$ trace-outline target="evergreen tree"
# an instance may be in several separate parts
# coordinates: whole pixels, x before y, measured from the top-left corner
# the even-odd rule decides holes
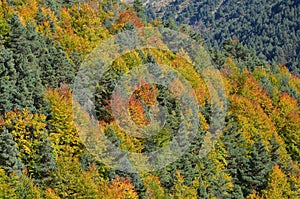
[[[21,109],[27,107],[32,111],[36,110],[40,108],[43,101],[42,96],[43,92],[43,88],[40,79],[40,73],[36,59],[34,55],[35,49],[38,45],[36,42],[36,35],[35,31],[31,28],[28,30],[22,25],[17,15],[13,15],[10,21],[10,25],[12,30],[9,34],[9,38],[6,46],[12,50],[13,54],[15,68],[18,74],[18,78],[16,83],[17,91],[15,94],[13,102],[17,108]]]
[[[52,0],[43,0],[43,4],[50,8],[55,14],[57,17],[58,15],[58,10],[59,6],[57,2],[58,1]]]
[[[4,115],[5,112],[8,112],[12,110],[14,105],[13,102],[14,96],[17,90],[16,86],[17,74],[17,73],[14,67],[14,62],[11,51],[7,49],[0,43],[0,115]],[[0,41],[1,43],[1,39],[0,37]]]
[[[39,140],[36,147],[36,153],[31,164],[32,170],[33,168],[33,173],[32,177],[34,178],[35,182],[39,183],[42,182],[43,184],[47,184],[49,186],[50,181],[53,181],[54,175],[52,175],[52,172],[54,172],[56,168],[56,162],[53,155],[53,149],[49,140],[47,137],[46,132],[43,134],[39,135]]]
[[[243,194],[242,189],[244,189],[248,186],[244,184],[243,180],[243,176],[246,174],[249,161],[244,138],[243,137],[238,131],[238,127],[236,123],[234,121],[235,117],[236,116],[232,115],[227,117],[227,120],[226,129],[222,137],[221,138],[226,148],[228,155],[226,159],[227,163],[226,168],[227,170],[230,174],[232,178],[232,181],[234,185],[234,188],[231,194],[233,199],[234,198],[243,198]]]
[[[145,23],[146,21],[146,16],[145,9],[141,1],[142,0],[134,0],[133,5],[134,9],[136,12],[139,18]]]
[[[279,151],[280,146],[277,141],[275,135],[273,134],[272,138],[269,142],[271,147],[269,152],[270,156],[273,166],[277,164],[277,165],[281,165],[280,160],[280,155],[278,149]]]
[[[253,190],[260,192],[267,187],[267,182],[268,176],[272,168],[272,163],[270,157],[267,152],[266,147],[263,143],[260,137],[257,142],[253,144],[252,149],[250,160],[247,166],[248,168],[246,172],[242,177],[243,182],[245,186],[241,188],[243,189],[244,196],[251,194]]]
[[[207,193],[209,199],[210,198],[229,198],[232,191],[232,185],[231,178],[227,172],[226,171],[223,164],[218,159],[218,154],[214,150],[210,152],[209,157],[204,157],[199,160],[199,166],[197,169],[200,175],[199,182],[200,187],[198,188],[202,189],[197,192],[201,191],[201,195],[207,196],[206,195]],[[206,189],[206,193],[205,195],[205,191]]]
[[[201,178],[201,176],[199,180],[199,185],[197,193],[199,199],[208,199],[208,195],[206,189],[206,187],[205,187],[203,182]]]
[[[62,84],[64,84],[71,85],[75,76],[75,69],[74,65],[71,61],[67,59],[66,54],[60,45],[53,42],[51,38],[46,37],[44,38],[40,38],[40,48],[43,48],[47,50],[43,52],[39,55],[39,57],[38,62],[42,72],[41,73],[41,79],[42,83],[46,88],[51,87],[58,87]]]
[[[0,129],[0,166],[9,174],[15,172],[20,175],[21,174],[22,166],[22,165],[19,159],[18,158],[18,151],[17,146],[14,140],[13,139],[13,135],[5,128],[7,127],[2,127],[4,128]]]
[[[168,19],[164,24],[165,27],[176,31],[177,29],[178,31],[178,27],[176,23],[173,18],[169,17]]]

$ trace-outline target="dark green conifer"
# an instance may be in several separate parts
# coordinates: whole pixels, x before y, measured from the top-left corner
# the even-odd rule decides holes
[[[141,0],[134,0],[133,5],[134,9],[136,12],[139,18],[145,23],[146,21],[146,14],[145,9],[143,5]]]
[[[241,175],[242,190],[244,194],[244,196],[248,196],[250,194],[255,190],[255,191],[260,192],[267,187],[267,184],[268,176],[272,168],[272,162],[270,157],[268,153],[267,152],[265,144],[262,141],[260,137],[252,146],[252,150],[250,155],[250,159],[247,165],[247,169],[246,172]]]
[[[51,143],[47,137],[46,132],[44,134],[40,135],[37,146],[36,150],[36,154],[34,156],[33,160],[28,167],[32,167],[33,172],[32,175],[33,179],[34,178],[35,182],[39,182],[37,183],[43,182],[44,184],[48,184],[52,181],[54,176],[53,177],[52,172],[54,172],[56,168],[56,161],[53,155],[53,148],[51,145]]]
[[[14,67],[14,62],[11,51],[7,49],[0,43],[0,115],[2,115],[6,112],[8,112],[12,110],[14,105],[13,102],[14,96],[17,90],[16,85],[15,86],[17,79],[17,73]]]
[[[22,166],[22,165],[19,159],[18,158],[18,151],[17,146],[14,140],[13,141],[13,136],[4,126],[1,130],[0,128],[0,166],[9,174],[15,172],[19,175],[21,174]]]

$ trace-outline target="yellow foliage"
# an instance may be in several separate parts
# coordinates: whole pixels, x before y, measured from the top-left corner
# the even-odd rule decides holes
[[[254,189],[253,193],[246,197],[248,198],[245,199],[263,199]]]
[[[279,199],[292,198],[297,197],[292,193],[291,189],[290,184],[289,184],[286,176],[282,171],[278,165],[277,165],[275,166],[274,166],[268,180],[268,186],[267,190],[265,190],[264,189],[263,194],[266,199]]]
[[[255,104],[250,100],[244,97],[237,95],[229,96],[232,103],[230,109],[230,113],[236,113],[238,120],[239,130],[243,135],[247,142],[252,145],[256,141],[251,138],[257,137],[258,134],[267,146],[269,145],[268,141],[271,140],[273,133],[276,132],[276,127],[272,121],[263,110],[259,104]]]
[[[74,117],[72,107],[72,95],[70,91],[64,84],[60,88],[56,89],[48,89],[45,94],[45,98],[47,99],[50,104],[51,112],[51,117],[49,121],[51,125],[49,131],[49,136],[54,146],[54,151],[55,157],[62,153],[66,153],[78,155],[82,149],[82,144],[79,137],[74,121]]]
[[[163,187],[162,187],[158,177],[151,174],[143,178],[144,185],[146,190],[146,194],[147,199],[166,199],[170,197],[165,193],[165,191]]]
[[[133,153],[141,153],[143,149],[143,142],[140,140],[134,137],[129,135],[128,133],[124,132],[119,128],[115,122],[110,125],[110,126],[114,131],[116,135],[116,136],[120,138],[122,142],[120,148],[121,146],[121,149],[132,152]]]
[[[287,146],[287,148],[292,155],[294,157],[298,157],[299,159],[300,149],[300,115],[300,109],[299,109],[297,100],[285,93],[280,96],[280,99],[273,113],[272,114],[272,119],[276,125],[278,132],[283,138]]]
[[[172,197],[175,199],[180,199],[184,198],[189,199],[196,199],[197,197],[197,190],[196,188],[192,186],[190,187],[186,185],[184,185],[184,179],[182,175],[181,175],[179,170],[177,170],[176,173],[176,178],[174,187],[172,193]],[[196,185],[196,181],[195,180],[194,185]]]
[[[20,5],[16,7],[16,14],[17,12],[23,25],[25,25],[29,23],[30,22],[34,23],[35,22],[35,18],[38,11],[38,5],[40,2],[40,0],[29,0],[25,1],[21,1],[21,3]]]
[[[30,157],[30,155],[35,153],[34,148],[35,145],[37,141],[37,138],[44,133],[44,129],[46,128],[46,116],[42,114],[36,114],[38,113],[33,114],[29,113],[28,109],[26,109],[21,112],[16,110],[15,111],[6,113],[4,117],[4,123],[1,125],[4,126],[8,129],[10,129],[18,146],[19,150],[19,156],[26,159],[26,158]]]

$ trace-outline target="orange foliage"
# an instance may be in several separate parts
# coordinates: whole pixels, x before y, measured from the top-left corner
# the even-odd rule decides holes
[[[144,80],[140,80],[140,84],[131,97],[129,101],[129,110],[133,120],[134,120],[136,124],[141,125],[145,125],[143,126],[150,124],[151,120],[147,118],[146,113],[143,106],[147,106],[149,108],[157,104],[157,99],[156,101],[157,94],[157,90],[154,86],[144,82],[146,81]]]
[[[267,95],[266,91],[263,90],[260,86],[256,79],[249,73],[244,80],[244,84],[240,91],[242,95],[246,97],[256,104],[256,103],[259,104],[264,111],[265,113],[269,115],[273,109],[272,101]]]
[[[129,179],[127,177],[123,179],[121,179],[118,175],[117,178],[113,180],[109,186],[107,192],[108,190],[107,198],[122,199],[126,198],[131,199],[136,199],[138,198],[138,194],[134,191],[134,187],[131,183]]]
[[[38,11],[38,5],[40,1],[41,0],[28,0],[26,1],[22,1],[21,5],[17,7],[16,11],[18,14],[23,25],[25,25],[29,22],[34,22],[35,20],[36,15]]]
[[[135,26],[133,27],[140,28],[144,27],[144,25],[140,19],[138,17],[134,11],[130,10],[127,10],[120,13],[116,22],[116,24],[113,24],[114,30],[116,31],[125,26],[127,22],[129,22]]]
[[[276,128],[273,122],[263,110],[260,105],[251,101],[251,100],[239,95],[230,96],[231,104],[230,110],[230,114],[234,112],[237,116],[239,126],[239,130],[243,135],[248,143],[252,144],[256,141],[253,139],[259,135],[267,146],[268,144],[268,140],[271,140],[273,133],[276,132]]]

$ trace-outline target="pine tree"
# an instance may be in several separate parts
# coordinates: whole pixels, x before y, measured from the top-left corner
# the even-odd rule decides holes
[[[177,29],[178,31],[178,27],[176,23],[173,18],[169,17],[167,21],[166,21],[164,25],[165,27],[176,31]]]
[[[279,151],[280,146],[277,141],[275,135],[273,134],[272,138],[269,142],[271,147],[269,152],[271,160],[274,166],[275,165],[281,165],[280,160],[280,155],[278,149]]]
[[[198,166],[197,170],[199,173],[199,183],[201,190],[201,194],[205,196],[207,195],[208,198],[229,198],[232,191],[233,187],[232,181],[230,176],[226,171],[224,167],[224,163],[220,162],[218,155],[215,151],[211,151],[208,155],[208,157],[203,157],[203,158],[199,160],[199,168]],[[206,190],[206,195],[205,193]]]
[[[203,182],[200,176],[199,183],[198,192],[197,194],[199,199],[201,198],[202,199],[207,199],[209,198],[207,192],[206,187],[205,187]]]
[[[19,159],[18,158],[18,151],[17,146],[14,140],[13,139],[13,135],[5,128],[7,127],[2,127],[4,128],[0,129],[0,166],[9,174],[15,172],[19,175],[21,174],[22,166],[22,165]]]
[[[14,96],[17,91],[16,84],[17,77],[17,73],[14,67],[14,62],[11,51],[7,49],[0,43],[0,115],[4,115],[5,112],[8,112],[12,110],[14,105],[13,102]],[[0,37],[0,41],[1,43],[1,39]]]
[[[236,123],[234,122],[235,116],[231,115],[232,116],[228,116],[227,120],[226,129],[222,137],[221,138],[226,148],[228,155],[226,158],[227,163],[226,168],[226,169],[230,174],[232,178],[232,181],[234,185],[233,191],[231,192],[232,198],[243,198],[243,194],[242,189],[246,188],[247,185],[244,184],[242,179],[245,174],[247,170],[247,167],[249,160],[247,157],[247,153],[246,148],[245,141],[243,137],[238,131],[238,127]]]
[[[32,26],[27,29],[22,25],[17,15],[13,15],[10,21],[10,25],[12,30],[9,34],[9,38],[6,45],[13,53],[14,63],[16,71],[18,74],[18,78],[16,84],[18,89],[15,94],[13,102],[16,106],[16,107],[21,109],[27,107],[30,111],[34,111],[40,108],[43,101],[42,92],[43,94],[43,88],[40,79],[40,73],[36,59],[34,54],[38,45],[36,39],[37,41],[37,36],[35,30]]]
[[[53,149],[49,140],[45,132],[44,134],[39,135],[38,142],[36,148],[36,153],[34,159],[31,164],[33,171],[32,177],[34,178],[35,182],[39,183],[43,182],[41,183],[45,184],[49,186],[49,182],[53,181],[54,175],[51,173],[54,172],[56,168],[56,161],[54,158],[53,153]]]
[[[44,53],[41,49],[41,52],[39,56],[38,62],[42,72],[41,73],[41,77],[40,77],[43,85],[47,88],[52,87],[56,88],[63,84],[71,85],[75,76],[75,69],[74,65],[71,61],[67,59],[66,54],[62,49],[62,47],[58,44],[53,44],[55,43],[51,39],[47,37],[43,38],[40,37],[40,47],[45,49]]]
[[[250,160],[247,166],[248,168],[246,172],[242,177],[244,185],[245,185],[242,190],[243,190],[244,196],[251,194],[253,190],[254,190],[260,193],[261,191],[267,187],[267,182],[268,176],[272,168],[272,163],[270,157],[267,152],[266,147],[263,143],[261,139],[259,138],[257,142],[253,144],[252,149]]]
[[[146,21],[146,16],[145,9],[141,1],[142,0],[134,0],[133,5],[134,9],[136,12],[138,17],[145,23]]]

